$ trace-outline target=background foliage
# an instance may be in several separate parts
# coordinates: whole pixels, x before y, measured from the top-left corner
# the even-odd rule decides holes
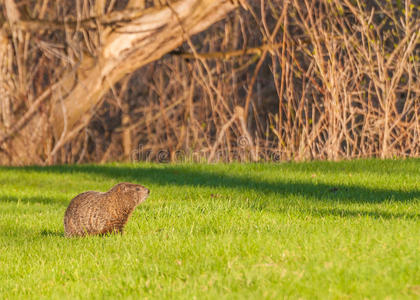
[[[417,1],[299,0],[281,1],[248,1],[248,9],[238,9],[206,31],[191,38],[175,51],[127,76],[113,87],[88,117],[87,123],[51,156],[52,145],[58,141],[51,136],[38,156],[38,162],[54,163],[99,162],[114,160],[170,160],[185,159],[218,161],[247,160],[296,160],[368,157],[420,156],[420,5]],[[66,70],[77,68],[77,58],[86,53],[94,57],[96,49],[101,46],[93,31],[71,32],[51,29],[29,37],[26,43],[16,43],[17,47],[10,49],[14,62],[2,65],[9,68],[10,78],[3,82],[12,97],[9,103],[2,102],[1,129],[5,130],[15,122],[32,100]],[[44,14],[52,19],[75,16],[78,12],[73,3],[59,1],[54,5],[44,7],[36,1],[23,2],[34,16]],[[3,163],[7,163],[16,149],[3,147]],[[91,1],[81,1],[81,10],[89,14]],[[38,114],[48,113],[50,103],[46,101]],[[119,1],[113,10],[124,9],[125,1]],[[145,1],[145,7],[157,5],[152,1]]]

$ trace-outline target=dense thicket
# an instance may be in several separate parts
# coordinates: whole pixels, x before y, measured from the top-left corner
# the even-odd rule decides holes
[[[94,109],[85,114],[85,122],[63,143],[54,148],[60,138],[50,134],[36,162],[55,163],[120,160],[168,160],[187,159],[216,161],[249,160],[295,160],[369,157],[420,156],[420,5],[419,1],[299,0],[281,1],[255,0],[232,12],[227,17],[200,34],[186,38],[183,45],[160,59],[128,74],[111,87]],[[94,57],[101,45],[97,30],[107,30],[106,25],[92,22],[89,28],[44,28],[37,34],[25,35],[17,48],[11,49],[13,61],[8,61],[9,79],[1,81],[11,97],[0,97],[2,104],[1,130],[5,133],[28,107],[24,102],[36,98],[66,70],[79,68],[78,59],[82,54]],[[88,1],[76,1],[81,7],[58,1],[56,5],[25,2],[30,12],[38,17],[44,12],[51,19],[77,19],[77,14],[94,15]],[[18,149],[6,148],[7,141],[2,144],[3,163],[7,163]],[[107,1],[103,11],[125,10],[126,3],[121,2],[111,10],[114,1]],[[36,113],[49,116],[51,101],[44,101]],[[145,7],[154,7],[153,1],[146,1]]]

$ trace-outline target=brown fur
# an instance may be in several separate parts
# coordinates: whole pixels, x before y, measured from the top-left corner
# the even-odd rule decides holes
[[[116,185],[107,192],[103,193],[101,192],[89,191],[78,195],[72,199],[65,213],[64,222],[65,235],[68,237],[114,233],[122,233],[125,225],[128,219],[136,206],[145,201],[149,194],[149,190],[140,185],[129,183],[121,183]]]

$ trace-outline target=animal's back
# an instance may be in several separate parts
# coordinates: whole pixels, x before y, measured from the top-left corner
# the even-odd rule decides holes
[[[106,193],[95,192],[93,191],[88,191],[73,198],[65,213],[64,224],[65,232],[66,236],[77,236],[89,234],[101,234],[106,225],[107,213],[107,209],[105,205],[107,196]]]

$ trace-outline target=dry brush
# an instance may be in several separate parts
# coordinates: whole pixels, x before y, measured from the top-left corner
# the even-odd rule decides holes
[[[269,0],[240,1],[242,8],[238,9],[235,1],[204,1],[194,0],[172,1],[78,1],[74,3],[42,1],[5,1],[1,7],[4,16],[0,21],[0,82],[1,120],[0,124],[1,160],[3,164],[102,162],[113,160],[157,160],[164,161],[187,159],[206,161],[344,159],[363,157],[418,157],[420,153],[420,7],[416,1],[298,0],[279,1]]]

